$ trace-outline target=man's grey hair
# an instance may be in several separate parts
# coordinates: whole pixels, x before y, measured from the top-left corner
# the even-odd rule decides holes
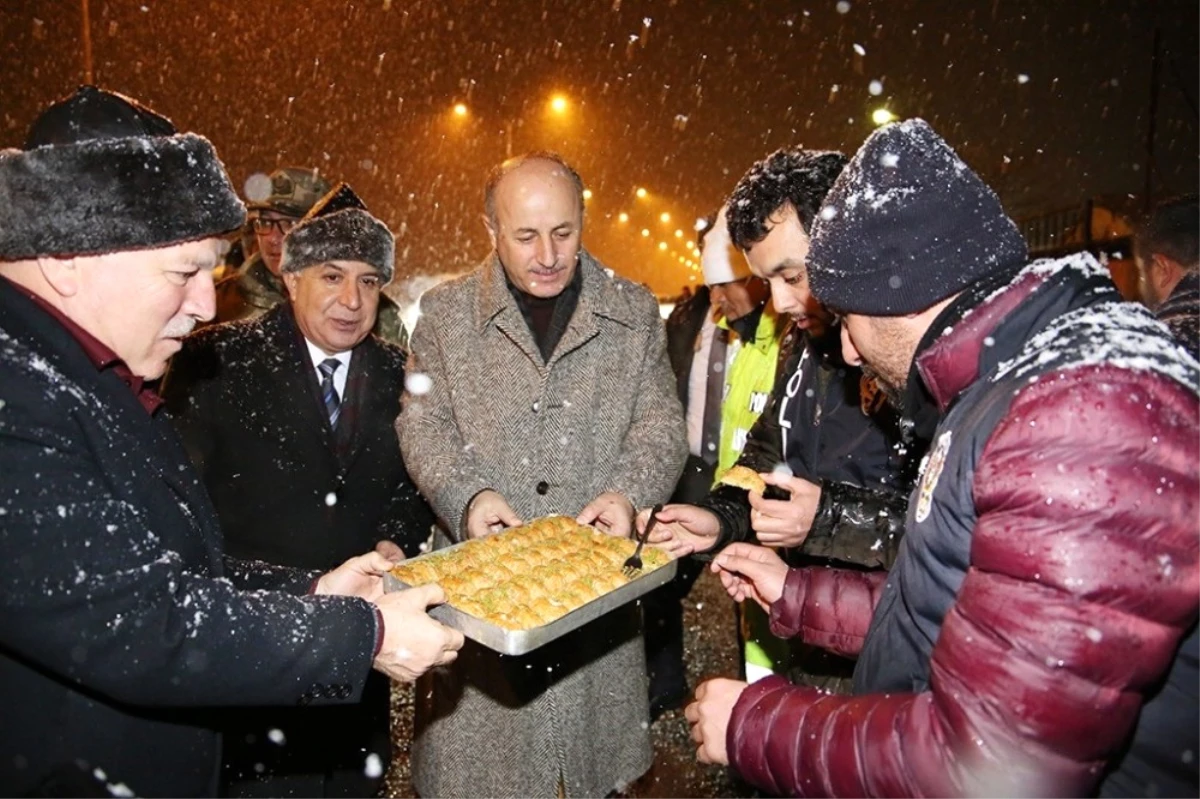
[[[584,214],[584,185],[582,179],[576,170],[566,162],[562,156],[552,151],[535,151],[508,159],[490,170],[485,186],[484,198],[486,218],[494,231],[498,227],[495,206],[495,192],[498,185],[505,176],[527,163],[534,161],[549,161],[559,166],[571,180],[576,192],[581,221]]]
[[[1200,271],[1200,205],[1196,194],[1166,200],[1157,205],[1139,224],[1134,240],[1134,251],[1138,258],[1145,260],[1157,253],[1164,255],[1191,272]]]

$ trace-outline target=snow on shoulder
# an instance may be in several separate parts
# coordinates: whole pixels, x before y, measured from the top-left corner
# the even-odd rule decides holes
[[[1158,373],[1185,386],[1195,393],[1200,393],[1200,364],[1171,338],[1169,331],[1142,306],[1136,303],[1119,301],[1101,303],[1064,314],[1028,341],[1020,353],[999,365],[992,379],[998,381],[1010,375],[1020,377],[1033,372],[1041,375],[1047,368],[1059,370],[1106,364],[1117,368]],[[1089,253],[1083,252],[1056,259],[1035,260],[1021,271],[1016,281],[1029,274],[1050,276],[1065,270],[1075,270],[1089,278],[1108,273]]]

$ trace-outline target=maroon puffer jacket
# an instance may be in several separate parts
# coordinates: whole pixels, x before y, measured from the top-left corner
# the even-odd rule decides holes
[[[1113,505],[1074,529],[1064,529],[1054,505],[1013,507],[1014,479],[1042,485],[1056,465],[1030,450],[1026,424],[999,427],[987,448],[993,458],[976,477],[976,506],[981,509],[971,552],[971,566],[933,648],[931,689],[919,694],[830,696],[772,677],[748,687],[734,708],[727,741],[731,765],[748,781],[778,795],[952,796],[999,786],[1022,793],[1077,794],[1092,792],[1104,765],[1125,742],[1137,718],[1144,689],[1167,673],[1182,633],[1196,621],[1198,567],[1197,401],[1190,391],[1164,379],[1114,369],[1108,401],[1081,407],[1080,396],[1096,385],[1089,368],[1022,393],[1009,417],[1038,416],[1038,447],[1081,447],[1104,486],[1119,485]],[[869,575],[807,568],[790,573],[784,595],[772,610],[773,629],[853,655],[861,646],[881,586]],[[987,773],[990,764],[1007,763],[1018,773]],[[1045,436],[1046,427],[1062,431],[1056,443]],[[1147,403],[1163,410],[1152,415],[1139,412]],[[1025,465],[1005,476],[1015,458]]]

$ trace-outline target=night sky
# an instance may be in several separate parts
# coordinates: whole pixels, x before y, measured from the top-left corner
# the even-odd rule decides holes
[[[316,166],[333,179],[346,179],[398,235],[398,277],[463,271],[485,256],[488,243],[479,219],[484,172],[510,152],[552,147],[576,165],[592,192],[584,243],[611,267],[668,295],[696,275],[681,263],[696,217],[713,211],[748,165],[777,147],[794,144],[852,152],[872,130],[871,111],[884,106],[900,117],[923,116],[996,188],[1014,216],[1077,205],[1090,196],[1129,211],[1140,209],[1146,180],[1153,31],[1162,32],[1152,181],[1155,197],[1197,191],[1198,16],[1196,0],[1154,2],[1053,0],[865,0],[805,2],[730,0],[602,0],[597,2],[404,0],[305,3],[274,0],[227,3],[89,0],[95,82],[133,96],[215,143],[239,189],[250,175],[284,165]],[[0,0],[0,146],[19,146],[39,109],[84,81],[81,1]],[[548,104],[557,92],[567,103],[560,113]]]

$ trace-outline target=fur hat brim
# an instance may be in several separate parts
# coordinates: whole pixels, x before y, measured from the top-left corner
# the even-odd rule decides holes
[[[357,208],[349,208],[326,215],[307,218],[292,229],[284,239],[281,266],[282,272],[295,272],[307,267],[333,261],[356,261],[368,264],[378,269],[385,284],[391,281],[394,273],[395,238],[385,224],[365,211]]]
[[[95,140],[0,152],[0,260],[11,261],[42,257],[67,257],[163,247],[224,234],[243,225],[245,212],[210,141],[193,133],[169,136],[144,136]]]

